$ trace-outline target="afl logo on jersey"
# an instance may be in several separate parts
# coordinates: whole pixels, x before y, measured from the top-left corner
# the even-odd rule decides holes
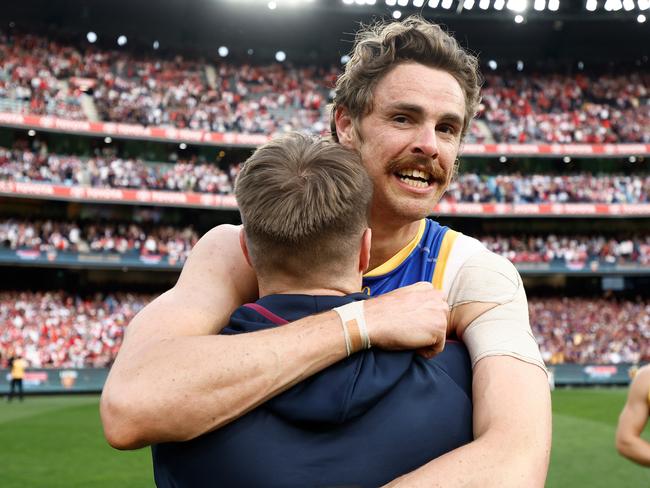
[[[362,288],[361,293],[365,294],[369,296],[371,296],[371,291],[369,287],[367,286],[366,286]]]

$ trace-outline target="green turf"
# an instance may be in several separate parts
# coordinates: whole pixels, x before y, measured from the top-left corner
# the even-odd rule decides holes
[[[122,452],[111,449],[104,439],[99,419],[97,396],[54,396],[27,398],[23,403],[0,401],[0,486],[4,488],[41,487],[45,488],[70,487],[144,487],[153,486],[150,453],[147,449],[131,452]]]
[[[98,396],[55,396],[28,398],[24,403],[0,401],[0,484],[1,488],[26,487],[42,488],[71,487],[144,487],[153,486],[150,456],[147,449],[131,452],[121,452],[110,449],[103,439],[98,414]],[[625,389],[571,389],[555,391],[553,395],[554,427],[553,448],[547,486],[555,488],[575,487],[596,488],[650,487],[650,470],[639,467],[618,456],[614,448],[614,435],[617,418],[625,399]]]

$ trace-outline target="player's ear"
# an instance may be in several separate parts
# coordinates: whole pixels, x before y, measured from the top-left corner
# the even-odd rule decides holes
[[[367,228],[364,232],[362,238],[360,251],[359,262],[359,271],[363,273],[367,271],[370,261],[371,239],[371,229]]]
[[[240,227],[239,238],[240,245],[245,258],[249,266],[253,267],[252,264],[249,253],[248,247],[246,242],[244,226]]]
[[[353,120],[347,108],[342,106],[338,106],[335,111],[335,122],[338,139],[341,145],[349,149],[355,149],[356,138],[356,131]]]

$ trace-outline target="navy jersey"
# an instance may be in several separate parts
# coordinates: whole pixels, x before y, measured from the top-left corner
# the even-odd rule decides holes
[[[155,479],[159,487],[339,487],[377,487],[425,464],[429,461],[472,440],[471,366],[466,349],[460,342],[449,341],[441,354],[427,360],[409,351],[391,352],[373,349],[357,353],[311,377],[216,431],[188,442],[160,444],[152,447]],[[228,334],[245,333],[274,327],[366,297],[360,294],[346,296],[273,295],[261,298],[255,305],[240,307],[232,316],[230,325],[222,332]]]

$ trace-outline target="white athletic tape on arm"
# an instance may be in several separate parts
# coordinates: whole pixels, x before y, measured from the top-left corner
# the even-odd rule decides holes
[[[527,302],[524,287],[516,268],[508,260],[489,251],[485,250],[470,257],[460,269],[449,292],[449,303],[452,308],[464,304],[473,302],[494,303],[494,307],[478,316],[463,332],[462,339],[468,349],[473,367],[483,357],[506,355],[537,365],[546,371],[537,343],[532,333],[529,321]]]
[[[348,356],[363,349],[369,349],[371,346],[366,324],[364,310],[364,301],[356,301],[333,309],[340,317],[345,336],[346,350]]]

